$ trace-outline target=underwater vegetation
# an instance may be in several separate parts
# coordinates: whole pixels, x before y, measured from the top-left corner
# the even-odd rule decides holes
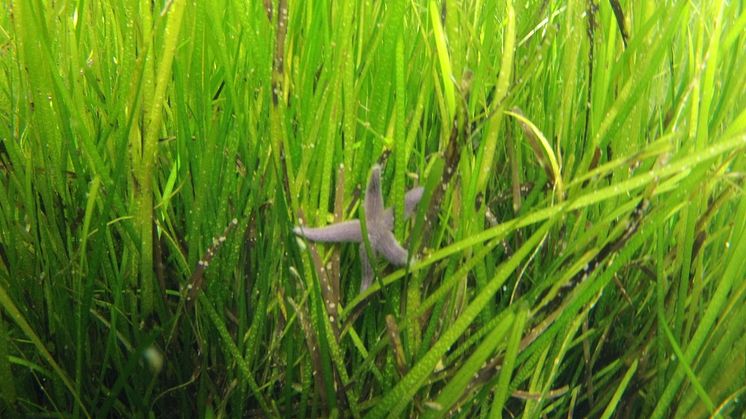
[[[742,417],[746,409],[746,6],[743,1],[540,0],[244,1],[82,1],[12,0],[0,6],[0,417],[653,417]]]

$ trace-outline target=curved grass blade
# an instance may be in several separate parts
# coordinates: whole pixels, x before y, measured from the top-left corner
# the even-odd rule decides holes
[[[564,188],[558,160],[552,148],[545,136],[535,124],[515,109],[514,111],[506,111],[505,114],[512,116],[520,122],[524,132],[538,161],[543,167],[552,181],[557,190],[557,197],[562,201]]]

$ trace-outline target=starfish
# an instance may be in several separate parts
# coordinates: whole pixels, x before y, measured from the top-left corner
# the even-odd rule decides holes
[[[379,165],[375,165],[371,170],[371,175],[366,190],[364,199],[365,217],[368,239],[374,254],[383,256],[387,261],[396,266],[406,266],[409,252],[398,243],[392,231],[394,226],[394,212],[392,208],[384,208],[381,188],[380,173],[381,169]],[[365,291],[371,284],[373,279],[373,271],[363,238],[360,220],[354,219],[319,228],[307,228],[300,226],[294,228],[294,233],[312,241],[331,243],[348,242],[360,243],[359,250],[362,266],[361,292]],[[411,217],[424,192],[424,187],[416,187],[405,193],[405,218]]]

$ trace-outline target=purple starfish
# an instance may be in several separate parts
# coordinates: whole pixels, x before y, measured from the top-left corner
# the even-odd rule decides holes
[[[392,232],[394,225],[394,213],[391,207],[384,210],[380,178],[380,165],[375,165],[371,171],[371,175],[364,198],[365,217],[369,243],[374,254],[382,256],[395,266],[406,266],[408,257],[408,252],[397,241]],[[360,243],[359,252],[362,264],[362,273],[361,292],[369,287],[373,279],[373,272],[362,236],[362,228],[359,220],[355,219],[319,228],[307,228],[300,226],[294,228],[294,233],[313,241],[332,243],[345,242],[355,242]],[[424,187],[416,187],[405,193],[405,217],[410,218],[423,195]]]

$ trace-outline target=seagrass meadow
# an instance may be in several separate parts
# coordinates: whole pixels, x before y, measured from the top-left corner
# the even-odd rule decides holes
[[[388,1],[272,0],[7,0],[0,7],[0,417],[524,417],[678,418],[745,417],[746,404],[746,4],[743,0],[392,0]]]

